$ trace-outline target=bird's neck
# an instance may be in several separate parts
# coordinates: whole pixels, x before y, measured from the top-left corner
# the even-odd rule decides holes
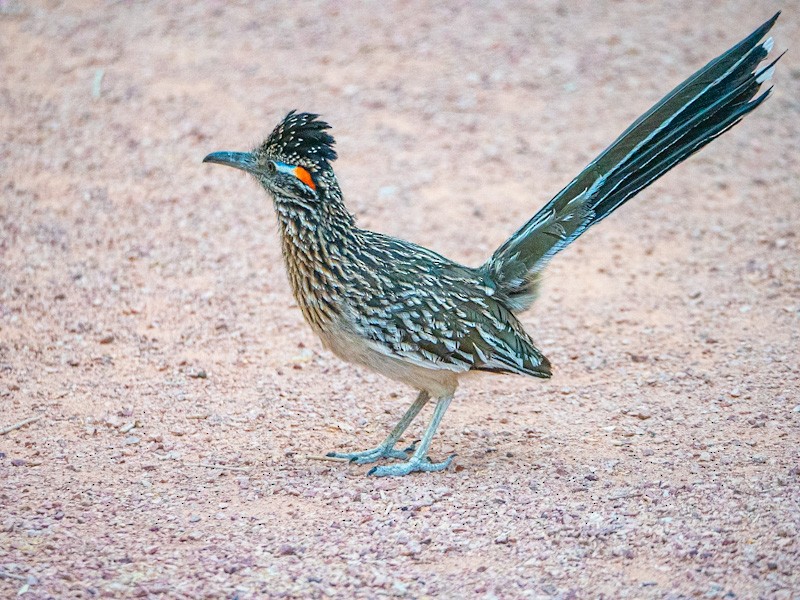
[[[296,250],[301,252],[319,249],[323,250],[326,245],[347,245],[358,232],[353,215],[345,207],[338,185],[322,190],[319,197],[312,201],[300,201],[295,199],[275,197],[275,207],[284,244],[289,244]]]
[[[341,193],[334,196],[321,196],[314,205],[302,204],[286,199],[276,198],[275,206],[278,219],[283,253],[289,278],[295,298],[307,321],[316,329],[324,329],[326,323],[335,317],[345,292],[347,277],[342,265],[347,264],[343,257],[352,252],[359,239],[359,232],[352,215],[348,212],[341,199]]]

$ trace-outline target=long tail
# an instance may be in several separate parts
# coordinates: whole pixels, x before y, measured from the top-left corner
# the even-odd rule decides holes
[[[549,259],[567,246],[592,225],[602,220],[633,196],[682,161],[733,126],[765,100],[772,88],[756,96],[762,84],[772,76],[777,58],[766,66],[758,68],[773,46],[772,38],[760,42],[778,18],[779,12],[745,39],[692,75],[637,120],[570,183],[506,241],[481,268],[482,275],[497,288],[497,293],[514,312],[526,309],[535,298],[540,274]]]

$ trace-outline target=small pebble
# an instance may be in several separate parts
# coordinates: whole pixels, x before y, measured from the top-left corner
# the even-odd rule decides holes
[[[408,589],[408,585],[403,583],[399,581],[395,581],[392,585],[393,591],[397,593],[397,594],[405,595]]]
[[[628,416],[632,416],[641,420],[645,420],[650,419],[652,415],[650,410],[644,406],[639,406],[635,408],[628,411]]]

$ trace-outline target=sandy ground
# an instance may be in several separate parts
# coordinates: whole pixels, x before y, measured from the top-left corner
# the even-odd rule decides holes
[[[39,420],[0,437],[0,598],[176,597],[797,598],[800,587],[800,235],[800,5],[796,2],[628,2],[440,5],[429,3],[190,3],[70,3],[0,0],[0,428],[37,415]],[[304,324],[286,282],[270,203],[254,183],[235,171],[200,163],[207,151],[250,149],[292,107],[322,113],[334,126],[341,158],[335,165],[350,206],[362,225],[414,240],[468,264],[478,264],[637,116],[675,84],[748,33],[780,7],[785,11],[774,31],[777,49],[792,48],[778,67],[774,97],[741,124],[588,234],[550,265],[543,297],[523,320],[556,368],[552,381],[489,375],[464,382],[433,445],[433,458],[459,454],[449,472],[385,480],[364,477],[368,468],[314,460],[329,450],[364,448],[379,442],[413,398],[412,391],[328,355]],[[420,435],[422,419],[405,440]]]

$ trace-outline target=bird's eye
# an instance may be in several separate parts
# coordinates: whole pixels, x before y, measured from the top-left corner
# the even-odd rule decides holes
[[[277,168],[276,164],[272,161],[268,161],[267,166],[267,170],[269,174],[273,175],[277,172]]]

